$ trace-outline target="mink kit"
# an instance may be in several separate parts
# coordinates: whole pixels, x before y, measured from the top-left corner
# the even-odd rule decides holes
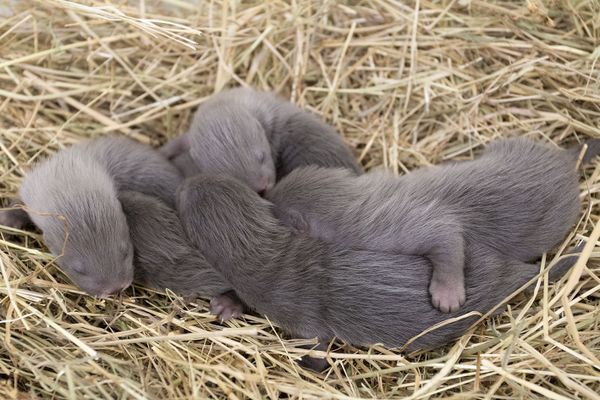
[[[202,254],[189,246],[174,209],[174,195],[183,178],[182,173],[195,173],[198,168],[194,165],[182,168],[181,160],[193,160],[189,157],[198,153],[208,169],[220,167],[252,184],[252,177],[259,177],[263,191],[274,183],[276,168],[271,157],[278,159],[277,174],[282,175],[296,167],[313,163],[348,168],[355,173],[362,172],[347,146],[333,128],[311,115],[269,93],[239,88],[216,95],[197,112],[189,134],[176,139],[162,149],[175,148],[190,136],[190,148],[175,156],[171,163],[155,149],[123,137],[111,136],[92,139],[61,150],[35,165],[24,177],[19,193],[12,205],[24,203],[26,212],[20,209],[0,212],[0,224],[19,228],[35,225],[42,231],[45,243],[57,259],[57,263],[73,282],[88,294],[103,297],[118,293],[134,281],[158,289],[168,288],[184,295],[214,295],[228,290],[229,286],[206,261]],[[242,308],[235,296],[230,296],[231,302],[226,310],[214,309],[222,317],[238,315]],[[230,112],[223,105],[234,98]],[[215,154],[222,162],[210,164]],[[234,173],[243,166],[246,175]],[[243,144],[241,153],[233,144]],[[260,161],[254,158],[261,150]]]
[[[362,170],[349,148],[335,130],[315,116],[272,94],[247,88],[234,88],[214,95],[198,108],[188,131],[165,144],[160,150],[188,177],[198,172],[227,174],[242,181],[259,193],[272,188],[276,181],[297,168],[309,165],[345,168],[355,174],[360,174]]]
[[[83,142],[60,151],[35,165],[23,180],[19,194],[27,212],[18,209],[0,212],[0,223],[16,227],[23,227],[32,221],[42,232],[44,241],[53,255],[57,257],[57,263],[73,282],[88,294],[104,297],[117,293],[129,286],[134,281],[158,289],[168,288],[185,295],[216,295],[231,288],[195,249],[189,245],[174,209],[176,191],[182,179],[177,169],[155,150],[150,147],[123,137],[108,136]]]
[[[19,194],[27,209],[0,213],[0,223],[20,228],[32,221],[42,232],[44,240],[63,271],[85,292],[102,298],[119,292],[133,282],[158,289],[170,289],[182,295],[214,296],[211,311],[224,319],[241,314],[241,303],[232,290],[255,311],[266,315],[294,335],[306,338],[317,337],[323,344],[335,336],[357,345],[380,343],[415,350],[443,345],[463,333],[477,318],[466,318],[411,341],[414,336],[437,323],[470,311],[487,312],[540,272],[535,260],[562,240],[580,213],[577,166],[580,146],[567,150],[552,149],[525,139],[495,140],[477,159],[418,170],[401,177],[363,172],[351,152],[333,128],[309,114],[271,94],[240,88],[217,94],[198,109],[189,131],[166,144],[160,151],[122,137],[110,136],[86,141],[60,151],[34,166],[24,179]],[[549,280],[557,280],[569,270],[573,257],[553,267]],[[583,159],[585,163],[598,153],[600,140],[592,140]]]
[[[435,306],[445,312],[456,311],[465,300],[463,274],[466,240],[485,244],[507,259],[523,262],[531,262],[561,242],[580,214],[577,164],[580,146],[567,150],[552,148],[524,138],[494,140],[477,159],[420,169],[399,177],[383,171],[355,176],[342,169],[330,169],[315,167],[300,168],[292,172],[266,194],[266,198],[275,204],[275,213],[282,221],[315,237],[344,246],[425,256],[433,263],[433,274],[429,289]],[[600,140],[590,140],[583,162],[589,162],[600,150]]]

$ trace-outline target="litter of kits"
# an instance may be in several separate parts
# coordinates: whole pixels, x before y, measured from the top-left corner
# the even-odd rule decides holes
[[[242,87],[221,92],[199,107],[188,131],[157,149],[122,136],[103,136],[73,145],[35,164],[24,178],[13,208],[0,213],[0,224],[21,229],[35,225],[63,272],[82,290],[95,297],[111,297],[135,283],[160,290],[169,289],[181,295],[212,297],[211,311],[223,320],[241,316],[243,312],[264,314],[293,337],[318,340],[318,349],[324,350],[334,337],[363,347],[379,343],[409,351],[429,349],[453,342],[484,314],[497,312],[508,297],[520,289],[526,289],[540,273],[539,259],[562,242],[580,216],[579,166],[591,163],[600,152],[600,138],[560,150],[524,137],[493,140],[473,159],[419,169],[400,176],[383,171],[364,172],[336,130],[315,116],[272,94]],[[549,266],[549,282],[562,278],[576,261],[580,247]],[[300,362],[309,369],[321,370],[327,367],[325,360],[305,357]]]

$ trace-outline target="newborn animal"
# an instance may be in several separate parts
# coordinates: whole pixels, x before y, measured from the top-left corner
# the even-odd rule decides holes
[[[580,208],[576,163],[580,149],[564,150],[544,146],[523,138],[496,140],[475,160],[421,169],[400,177],[381,172],[355,176],[342,169],[329,169],[310,166],[292,171],[266,194],[266,198],[276,205],[275,214],[285,223],[307,232],[313,237],[351,247],[428,257],[434,267],[429,289],[433,305],[445,312],[456,311],[465,300],[464,268],[465,262],[465,242],[479,243],[514,261],[530,262],[559,243],[577,219]],[[586,160],[599,153],[599,141],[591,141]]]
[[[432,272],[431,262],[423,256],[393,254],[370,250],[353,249],[313,238],[281,224],[272,214],[272,205],[245,185],[227,176],[199,175],[184,181],[179,193],[178,208],[185,231],[192,242],[232,285],[242,300],[257,312],[267,315],[290,333],[306,338],[316,337],[321,341],[327,341],[335,336],[355,345],[382,343],[388,346],[405,346],[410,351],[442,345],[463,333],[478,317],[474,316],[451,323],[407,343],[411,338],[434,325],[460,313],[445,314],[434,308],[428,300],[428,285]],[[485,244],[467,239],[466,254],[466,282],[467,300],[464,306],[464,313],[471,311],[487,312],[539,273],[539,267],[504,256]],[[569,262],[551,270],[550,279],[556,279],[567,271]]]
[[[129,231],[134,250],[134,281],[145,286],[161,290],[168,288],[179,294],[186,296],[215,296],[231,290],[231,286],[211,267],[203,256],[189,244],[186,237],[176,212],[159,199],[139,192],[129,191],[123,191],[118,194],[129,227]],[[241,305],[238,301],[235,306],[240,307],[237,311],[241,313]],[[222,316],[225,320],[232,315]]]
[[[192,247],[188,242],[176,212],[156,197],[128,190],[117,193],[125,215],[133,248],[134,281],[144,286],[160,290],[169,289],[183,296],[218,296],[219,302],[211,305],[211,312],[218,315],[224,320],[241,315],[244,306],[233,292],[230,285],[211,267],[203,256]],[[1,217],[12,216],[20,223],[28,220],[27,212],[22,216],[13,212],[0,214],[0,225],[17,227]]]
[[[294,169],[306,165],[348,168],[354,175],[363,172],[347,146],[333,128],[316,117],[281,99],[272,94],[245,88],[236,88],[215,95],[198,108],[188,132],[168,142],[161,150],[187,177],[199,172],[228,174],[244,182],[259,193],[271,188],[276,180],[284,176]]]
[[[19,193],[20,197],[27,207],[28,216],[43,233],[44,242],[55,256],[61,256],[56,260],[62,270],[82,289],[92,295],[103,297],[120,291],[130,285],[134,276],[133,259],[134,255],[128,226],[118,194],[122,190],[134,190],[155,196],[173,208],[176,190],[182,178],[176,168],[157,152],[142,144],[125,138],[112,136],[83,142],[61,151],[34,166],[24,178]],[[25,221],[26,215],[19,211],[3,214],[2,221],[14,224]]]

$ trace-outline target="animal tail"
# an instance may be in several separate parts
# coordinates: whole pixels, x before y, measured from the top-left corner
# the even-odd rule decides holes
[[[582,164],[587,164],[591,162],[598,156],[600,156],[600,139],[589,139],[582,144],[574,146],[568,150],[572,153],[574,157],[579,158],[581,151],[584,146],[588,146],[587,147],[581,161]]]
[[[159,152],[168,159],[170,160],[174,158],[185,151],[188,146],[188,141],[187,134],[182,134],[173,139],[169,140],[166,144],[159,148]]]
[[[563,277],[576,263],[586,243],[584,242],[578,245],[574,248],[570,249],[567,254],[561,257],[550,269],[548,273],[548,281],[553,282],[557,281]],[[534,264],[527,270],[532,274],[531,279],[539,273],[539,265]],[[526,290],[526,292],[531,292],[535,286],[535,281]]]
[[[581,252],[585,246],[585,242],[578,244],[575,248],[569,250],[568,253],[564,256],[550,269],[548,277],[550,282],[556,281],[563,277],[574,265],[577,261],[579,257]]]

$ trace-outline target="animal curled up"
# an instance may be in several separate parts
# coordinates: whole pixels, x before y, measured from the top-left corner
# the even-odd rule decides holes
[[[576,167],[580,147],[567,150],[552,149],[524,139],[500,140],[491,144],[478,159],[419,170],[399,178],[379,173],[362,174],[354,168],[305,167],[283,173],[284,178],[275,186],[247,186],[247,176],[236,177],[230,170],[219,174],[198,173],[187,181],[167,159],[153,149],[124,138],[107,137],[75,145],[36,165],[25,177],[19,195],[27,207],[0,214],[0,223],[22,228],[32,221],[43,232],[44,240],[62,268],[80,288],[93,295],[104,296],[120,291],[134,281],[159,289],[169,288],[183,295],[215,295],[210,309],[224,319],[241,314],[241,301],[271,318],[296,337],[317,338],[323,344],[335,336],[355,345],[382,344],[414,350],[439,346],[462,334],[477,317],[463,318],[423,335],[418,335],[437,323],[472,311],[487,312],[540,272],[532,261],[561,241],[580,213]],[[550,280],[559,279],[569,268],[572,260],[565,260],[551,269]],[[591,140],[582,161],[586,162],[599,153],[600,140]],[[266,190],[262,199],[256,189]]]
[[[402,347],[411,339],[436,324],[471,311],[486,313],[539,273],[539,266],[508,258],[494,249],[475,241],[466,243],[465,276],[467,299],[462,310],[446,314],[433,307],[428,298],[428,284],[432,271],[432,263],[423,256],[394,254],[380,251],[354,249],[310,237],[280,223],[272,213],[273,204],[259,196],[244,184],[228,176],[200,174],[186,180],[179,190],[178,209],[185,230],[192,243],[231,285],[242,301],[257,312],[265,315],[291,334],[303,338],[316,338],[326,344],[333,336],[356,345],[384,344],[391,347]],[[442,345],[459,336],[478,318],[469,316],[421,336],[405,347],[410,351]],[[554,267],[550,279],[557,279],[567,271],[571,264],[566,262]]]
[[[464,269],[466,264],[467,242],[479,242],[513,262],[531,262],[561,242],[576,221],[580,212],[577,165],[581,146],[563,150],[542,145],[524,138],[492,141],[480,157],[473,160],[420,169],[400,177],[382,171],[355,176],[342,169],[330,169],[311,166],[294,170],[265,195],[275,206],[275,215],[283,222],[316,238],[343,246],[426,257],[434,266],[429,288],[433,305],[444,312],[457,311],[465,301]],[[583,162],[591,160],[600,151],[600,140],[589,140]]]
[[[262,193],[273,187],[276,181],[295,169],[307,165],[345,168],[355,174],[363,172],[351,152],[335,129],[314,116],[271,94],[247,88],[238,88],[218,93],[198,108],[188,132],[168,142],[161,150],[187,177],[199,172],[228,174],[244,182],[257,192]]]
[[[102,297],[119,292],[134,281],[159,289],[169,288],[182,294],[211,296],[229,290],[230,286],[214,270],[188,243],[174,208],[176,190],[183,178],[176,168],[154,149],[122,137],[109,136],[83,142],[59,152],[34,166],[24,179],[20,189],[20,198],[27,212],[17,208],[0,213],[0,224],[22,228],[32,223],[42,231],[44,241],[54,256],[58,256],[57,263],[76,285],[89,294]]]

